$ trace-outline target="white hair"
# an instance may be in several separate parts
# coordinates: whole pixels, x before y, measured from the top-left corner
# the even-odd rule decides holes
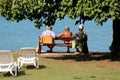
[[[84,26],[85,25],[81,24],[80,23],[79,28],[83,28]]]

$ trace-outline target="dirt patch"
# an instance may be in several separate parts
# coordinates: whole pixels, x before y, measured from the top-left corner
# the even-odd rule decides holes
[[[120,70],[120,58],[114,59],[116,60],[111,59],[111,55],[108,53],[100,54],[102,53],[95,53],[85,56],[87,55],[82,55],[71,53],[43,53],[45,54],[40,54],[40,57],[44,58],[50,61],[51,59],[51,62],[58,61],[59,59],[59,62],[66,63],[67,62],[68,64],[68,62],[74,65],[82,64],[83,66],[83,64],[87,66],[88,65],[98,65],[104,67],[114,68]]]
[[[73,65],[87,65],[85,66],[91,65],[95,65],[99,66],[112,68],[115,69],[120,70],[120,57],[116,57],[118,58],[114,60],[112,58],[111,60],[111,55],[108,53],[100,54],[102,53],[95,53],[88,55],[84,55],[80,54],[79,56],[79,54],[69,53],[62,53],[56,52],[54,53],[43,53],[39,55],[38,56],[40,60],[40,62],[45,63],[43,62],[57,63],[61,63],[65,64],[70,63]],[[15,60],[18,56],[18,51],[13,51],[13,56],[14,54]]]

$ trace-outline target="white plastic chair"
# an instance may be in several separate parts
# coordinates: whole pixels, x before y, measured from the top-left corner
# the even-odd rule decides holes
[[[25,48],[21,48],[19,54],[20,55],[17,60],[18,66],[18,68],[20,68],[24,65],[22,64],[32,64],[37,68],[39,68],[38,60],[38,56],[37,58],[35,51],[36,51],[36,49],[31,47],[27,47]]]
[[[12,76],[17,76],[18,70],[18,68],[16,62],[13,61],[13,56],[11,51],[9,50],[0,50],[0,72],[10,72],[10,74],[14,75]]]

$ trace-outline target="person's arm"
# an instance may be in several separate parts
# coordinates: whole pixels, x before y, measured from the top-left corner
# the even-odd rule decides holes
[[[64,36],[64,32],[63,32],[59,34],[58,33],[57,37],[61,37]]]
[[[52,32],[52,37],[55,38],[56,36],[54,32]]]
[[[78,34],[77,33],[73,35],[72,38],[73,39],[75,39],[76,38]]]

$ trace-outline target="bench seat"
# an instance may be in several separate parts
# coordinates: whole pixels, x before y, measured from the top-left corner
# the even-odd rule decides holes
[[[55,43],[54,46],[59,46],[68,47],[66,46],[70,47],[73,45],[70,43]]]
[[[49,44],[42,44],[39,38],[39,45],[42,46],[48,46],[52,45],[53,47],[49,49],[52,50],[55,46],[66,47],[67,47],[67,52],[70,52],[69,48],[73,47],[71,46],[73,45],[69,42],[73,39],[69,38],[56,38],[58,39],[54,39],[54,41],[59,40],[65,41],[63,43],[59,43]]]

